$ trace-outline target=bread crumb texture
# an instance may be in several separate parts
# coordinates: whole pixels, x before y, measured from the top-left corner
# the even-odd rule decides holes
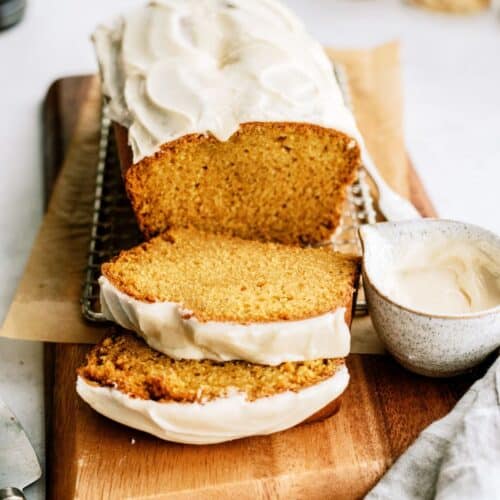
[[[243,361],[217,362],[206,360],[175,360],[148,347],[143,340],[130,333],[123,332],[109,336],[93,347],[87,356],[86,364],[78,370],[78,374],[89,383],[105,387],[113,387],[134,398],[164,402],[205,402],[230,395],[237,391],[245,394],[249,401],[290,391],[297,392],[332,377],[344,364],[344,359],[330,359],[301,362],[287,362],[277,366],[267,366],[247,363]]]
[[[125,185],[141,229],[149,238],[171,227],[191,226],[211,232],[223,232],[245,238],[286,243],[316,243],[326,241],[338,226],[346,196],[346,189],[355,179],[360,160],[360,150],[352,138],[338,131],[305,123],[272,123],[252,122],[241,125],[239,130],[229,140],[222,142],[210,135],[192,134],[164,144],[155,155],[145,158],[136,164],[125,166]]]
[[[334,252],[330,247],[308,248],[245,240],[239,238],[206,233],[190,229],[176,229],[163,234],[130,250],[122,251],[116,259],[102,266],[102,273],[117,288],[132,297],[147,302],[167,301],[177,303],[200,321],[222,321],[242,323],[305,319],[344,307],[350,312],[354,290],[358,275],[359,259]]]

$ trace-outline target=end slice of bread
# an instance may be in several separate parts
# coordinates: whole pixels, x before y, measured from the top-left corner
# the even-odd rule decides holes
[[[88,353],[86,364],[78,370],[77,391],[84,400],[97,411],[112,419],[171,441],[196,444],[206,444],[281,431],[305,421],[310,422],[328,417],[338,410],[340,396],[347,386],[349,377],[343,359],[319,360],[296,363],[284,363],[278,366],[263,366],[240,361],[221,363],[211,361],[175,360],[150,348],[141,340],[129,333],[124,332],[106,338]]]

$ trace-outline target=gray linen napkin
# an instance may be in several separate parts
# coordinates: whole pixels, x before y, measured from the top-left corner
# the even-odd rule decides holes
[[[427,427],[365,498],[369,500],[388,499],[398,499],[421,500],[435,498],[439,500],[480,499],[500,499],[500,356],[490,368],[485,376],[474,384],[448,415]]]

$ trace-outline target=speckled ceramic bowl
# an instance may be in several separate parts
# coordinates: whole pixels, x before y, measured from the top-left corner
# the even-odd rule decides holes
[[[476,226],[453,221],[433,219],[422,219],[413,221],[391,222],[362,226],[360,232],[364,251],[363,262],[363,281],[370,314],[376,331],[388,350],[400,364],[412,371],[429,376],[440,377],[457,375],[480,363],[485,357],[500,346],[500,305],[480,312],[452,315],[426,314],[397,303],[397,297],[390,298],[381,291],[380,286],[384,270],[394,262],[403,244],[410,241],[431,239],[435,236],[453,239],[459,238],[471,241],[486,241],[500,252],[500,238],[492,233]]]

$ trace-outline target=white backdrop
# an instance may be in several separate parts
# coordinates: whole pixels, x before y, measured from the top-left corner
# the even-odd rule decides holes
[[[401,40],[405,106],[405,135],[409,151],[441,216],[478,223],[500,234],[499,202],[500,176],[500,21],[490,12],[465,17],[428,13],[393,0],[287,0],[288,4],[299,14],[315,37],[326,45],[341,47],[365,47],[396,39]],[[49,84],[59,76],[95,72],[96,66],[89,37],[95,25],[122,10],[144,2],[136,0],[29,0],[25,20],[18,26],[0,34],[0,155],[0,323],[3,319],[21,273],[42,216],[40,104]],[[40,344],[8,341],[0,339],[0,394],[16,413],[30,436],[39,456],[43,457],[42,350]],[[29,489],[29,498],[44,498],[41,484]]]

